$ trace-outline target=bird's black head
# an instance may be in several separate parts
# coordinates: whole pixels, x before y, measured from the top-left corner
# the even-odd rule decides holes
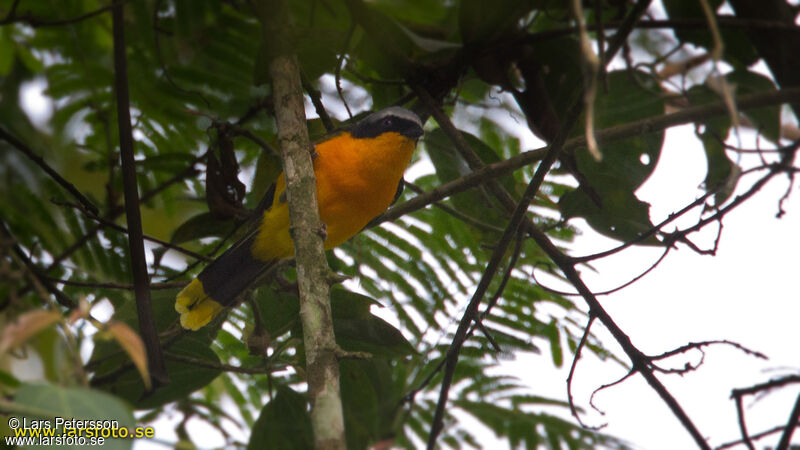
[[[354,138],[373,138],[387,132],[395,132],[416,141],[423,133],[423,126],[419,117],[413,112],[407,109],[400,107],[389,107],[371,114],[354,125],[350,132]]]

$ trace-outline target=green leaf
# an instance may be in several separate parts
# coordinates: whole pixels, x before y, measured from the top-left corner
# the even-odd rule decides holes
[[[100,387],[127,400],[137,409],[148,409],[157,407],[173,401],[183,399],[193,392],[209,384],[220,374],[221,370],[204,366],[196,363],[180,362],[167,358],[165,362],[170,383],[149,395],[145,395],[145,389],[140,376],[135,370],[128,370],[120,375],[109,384]],[[211,365],[219,365],[219,358],[208,346],[204,341],[187,336],[168,348],[165,353],[172,354],[201,361]]]
[[[273,338],[281,335],[289,330],[299,323],[299,298],[294,294],[286,292],[277,292],[270,288],[259,288],[255,293],[254,298],[258,304],[265,330]]]
[[[709,103],[722,102],[721,96],[704,84],[692,86],[687,93],[687,97],[692,105],[700,105]],[[722,114],[713,117],[707,118],[702,121],[707,127],[707,131],[711,132],[724,141],[728,136],[729,131],[732,125],[728,114]]]
[[[458,13],[459,29],[463,43],[472,43],[490,41],[504,36],[513,33],[515,25],[522,15],[529,11],[532,2],[525,0],[498,0],[490,2],[482,0],[462,0],[459,4]]]
[[[707,174],[703,184],[706,189],[722,188],[715,195],[715,204],[720,205],[732,195],[741,172],[739,168],[728,156],[723,143],[729,136],[732,124],[728,113],[704,120],[705,129],[699,137],[704,147],[707,164]],[[778,141],[780,130],[781,105],[777,105],[741,111],[752,123],[754,128],[773,143]],[[726,80],[731,86],[737,95],[775,91],[775,85],[771,80],[759,74],[745,70],[735,70],[726,75]],[[721,101],[720,95],[715,92],[706,85],[692,86],[687,94],[692,104],[696,105]]]
[[[559,200],[559,207],[564,218],[582,217],[586,219],[590,226],[598,232],[612,238],[622,241],[629,241],[637,238],[642,234],[653,227],[649,215],[649,204],[640,200],[627,188],[607,187],[597,193],[602,197],[602,207],[598,206],[585,192],[579,189],[567,193]],[[652,236],[640,244],[659,245],[659,241]]]
[[[170,242],[174,244],[180,244],[208,237],[224,237],[230,235],[236,226],[235,222],[231,220],[224,220],[216,219],[210,212],[204,212],[190,218],[180,225],[173,231]]]
[[[279,156],[265,150],[259,153],[255,169],[255,174],[252,185],[248,193],[247,204],[250,208],[255,208],[259,203],[267,192],[270,187],[277,179],[282,172],[282,163]]]
[[[453,5],[445,2],[432,2],[428,0],[393,0],[389,1],[375,2],[375,7],[402,23],[410,24],[408,26],[420,24],[419,28],[430,30],[454,26],[453,21]]]
[[[700,136],[705,150],[707,165],[707,174],[704,183],[704,187],[708,190],[720,188],[720,191],[715,194],[715,205],[721,205],[733,193],[740,171],[736,165],[728,156],[724,146],[718,137],[714,136],[711,132],[707,131]]]
[[[0,76],[7,76],[11,69],[15,59],[15,43],[10,35],[11,27],[2,27],[0,30]]]
[[[98,387],[116,394],[126,399],[138,409],[152,408],[184,397],[210,383],[221,372],[217,369],[208,368],[167,359],[166,365],[171,384],[155,391],[151,396],[143,397],[145,390],[140,377],[126,355],[115,340],[101,340],[96,342],[90,361],[95,369],[94,380],[106,378]],[[219,364],[219,357],[209,348],[221,324],[219,319],[195,332],[186,333],[172,343],[165,352],[205,361],[209,364]],[[174,302],[178,289],[152,291],[152,302],[157,330],[162,331],[177,326],[178,316],[174,309]],[[116,309],[114,319],[126,323],[138,332],[138,316],[135,303],[129,295],[126,302],[118,298],[110,297]],[[120,372],[121,367],[127,368]]]
[[[559,331],[554,319],[550,324],[548,328],[548,336],[550,340],[550,345],[553,362],[556,367],[561,367],[563,363],[563,349],[561,343],[561,339]]]
[[[416,33],[415,32],[399,23],[397,23],[398,28],[413,42],[416,47],[426,52],[431,53],[446,51],[451,51],[462,47],[458,44],[443,40],[427,38]]]
[[[396,357],[410,354],[415,351],[413,346],[408,342],[400,331],[380,318],[369,313],[369,305],[379,303],[368,297],[341,289],[334,289],[331,293],[331,303],[334,325],[334,330],[337,342],[344,350],[368,352],[375,356]]]
[[[310,79],[313,80],[318,78],[325,73],[332,73],[335,69],[338,58],[338,52],[342,50],[346,30],[342,31],[338,30],[324,29],[315,27],[311,28],[304,28],[296,44],[297,57],[304,74]]]
[[[369,24],[371,31],[361,34],[357,33],[354,40],[356,42],[354,56],[357,61],[373,71],[383,78],[390,79],[397,79],[402,77],[406,68],[404,61],[398,59],[411,56],[417,48],[411,39],[402,29],[395,20],[370,5],[365,4],[354,8],[354,13],[362,24]]]
[[[745,70],[736,70],[726,75],[726,79],[737,96],[750,94],[772,92],[777,91],[773,81],[761,74]],[[774,143],[777,143],[780,136],[781,114],[781,105],[777,104],[776,105],[759,108],[749,109],[742,113],[753,122],[753,127],[769,140]]]
[[[352,292],[338,286],[331,289],[332,314],[334,319],[366,319],[371,318],[370,307],[374,305],[379,307],[383,307],[378,301],[368,296]]]
[[[137,425],[130,408],[118,398],[96,390],[77,387],[71,388],[41,384],[24,384],[14,395],[14,405],[22,406],[20,413],[28,420],[35,419],[50,419],[51,426],[55,428],[54,418],[85,420],[110,420],[117,421],[120,427],[125,427],[131,429]],[[115,449],[128,449],[132,447],[133,439],[106,439],[102,448]],[[25,414],[27,408],[40,412],[42,416]],[[40,449],[53,448],[45,445],[43,446],[27,446],[24,448]],[[85,448],[78,445],[64,446],[58,448],[74,449]]]
[[[271,60],[268,50],[268,46],[262,41],[258,48],[255,58],[255,62],[253,72],[253,85],[257,86],[266,85],[270,83],[269,65]]]
[[[18,388],[21,384],[20,380],[18,379],[10,373],[0,369],[0,387],[12,388],[13,389]]]
[[[296,392],[287,386],[279,386],[275,396],[262,410],[252,429],[248,449],[304,450],[303,449],[314,449],[313,433],[308,412],[307,402],[305,396]]]
[[[442,129],[438,128],[426,134],[425,139],[425,148],[436,170],[436,175],[443,184],[472,172],[467,162],[459,153],[452,142]],[[484,187],[480,186],[452,196],[451,200],[456,209],[476,220],[492,224],[502,223],[505,218],[495,200]],[[500,161],[499,149],[495,150],[487,145],[479,138],[469,133],[461,131],[461,135],[485,165]],[[516,190],[515,182],[512,176],[508,175],[497,178],[504,188],[513,194]]]
[[[525,81],[529,89],[540,82],[543,86],[536,91],[547,95],[557,117],[564,117],[572,104],[579,100],[577,96],[580,90],[575,87],[583,85],[583,77],[581,72],[582,58],[579,42],[574,36],[566,36],[560,38],[543,40],[532,44],[532,52],[527,61],[532,67],[528,70],[529,74]],[[537,67],[541,70],[535,72]]]
[[[602,161],[595,161],[585,148],[578,149],[575,154],[578,169],[586,181],[581,187],[563,195],[559,201],[559,208],[565,218],[582,217],[597,231],[610,237],[624,241],[632,240],[653,227],[649,217],[649,204],[636,199],[635,191],[650,175],[656,166],[663,143],[664,133],[660,132],[638,136],[619,141],[601,145]],[[607,128],[642,118],[655,116],[663,113],[664,104],[653,79],[641,72],[616,71],[608,74],[609,90],[607,94],[599,93],[595,105],[596,125],[597,129]],[[641,244],[659,245],[658,241],[652,236]],[[598,199],[589,193],[589,189],[593,190]],[[583,133],[581,129],[574,133]]]
[[[719,27],[720,34],[724,50],[724,59],[739,68],[745,68],[756,62],[760,58],[758,53],[745,33],[737,29]],[[670,0],[664,2],[664,7],[671,19],[694,19],[707,20],[700,2],[688,0]],[[710,28],[707,24],[704,28],[684,29],[677,28],[673,31],[680,41],[693,44],[711,50],[713,46],[713,40],[710,32]],[[717,11],[722,3],[722,0],[709,0],[709,6],[713,11]]]
[[[379,358],[373,358],[365,360],[340,360],[340,382],[346,433],[348,448],[355,449],[369,448],[371,444],[391,436],[395,417],[402,393],[395,390],[392,380],[392,370],[387,360]]]

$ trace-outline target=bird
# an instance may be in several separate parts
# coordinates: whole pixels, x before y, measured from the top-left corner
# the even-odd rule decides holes
[[[338,246],[358,233],[379,216],[397,199],[403,188],[403,174],[409,164],[419,138],[423,135],[423,123],[417,114],[408,109],[394,106],[374,112],[352,125],[333,133],[314,145],[313,159],[319,214],[325,230],[324,248],[328,250]],[[237,305],[239,297],[259,276],[279,262],[294,257],[284,175],[282,172],[267,192],[263,214],[254,229],[207,266],[176,296],[175,309],[180,315],[181,326],[186,329],[196,331],[208,323],[225,308]]]

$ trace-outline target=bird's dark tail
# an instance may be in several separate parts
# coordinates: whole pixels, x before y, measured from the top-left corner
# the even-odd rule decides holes
[[[255,238],[255,233],[229,249],[209,265],[176,296],[175,310],[180,313],[180,321],[183,328],[196,330],[205,325],[221,311],[226,307],[233,306],[237,301],[240,294],[245,290],[263,273],[275,264],[275,260],[263,261],[253,257],[252,248]]]

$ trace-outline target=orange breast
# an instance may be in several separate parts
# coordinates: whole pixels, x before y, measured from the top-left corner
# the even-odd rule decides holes
[[[330,249],[339,245],[353,236],[374,218],[386,210],[394,198],[398,184],[413,154],[415,142],[397,133],[385,133],[375,138],[354,139],[346,132],[316,145],[316,158],[314,162],[320,218],[326,226],[327,236],[325,248]],[[277,181],[275,199],[272,208],[265,212],[253,252],[256,259],[267,260],[293,256],[293,243],[289,234],[289,217],[287,203],[278,201],[285,188],[284,179],[282,174]]]

